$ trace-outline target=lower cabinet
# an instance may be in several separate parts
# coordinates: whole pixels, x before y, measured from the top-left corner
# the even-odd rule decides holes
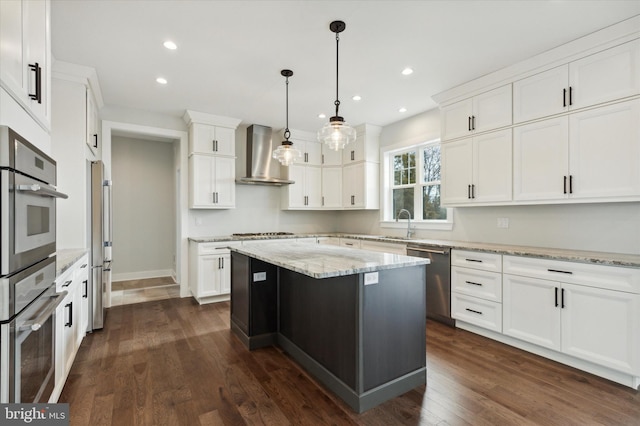
[[[56,290],[59,294],[62,290],[68,292],[63,301],[56,310],[55,325],[55,386],[49,402],[56,402],[62,390],[80,345],[86,333],[89,319],[87,286],[88,272],[88,256],[84,255],[56,279]]]
[[[238,241],[224,242],[204,243],[190,242],[190,276],[189,280],[192,294],[197,301],[201,304],[229,300],[230,296],[231,264],[231,260],[229,246],[234,245],[240,245]]]

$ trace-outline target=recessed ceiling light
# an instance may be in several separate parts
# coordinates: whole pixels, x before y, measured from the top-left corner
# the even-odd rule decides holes
[[[405,75],[409,75],[413,73],[413,69],[409,67],[408,67],[404,69],[403,68],[402,74]]]
[[[324,113],[320,113],[319,115],[318,113],[318,118],[322,119],[326,118],[326,115]]]
[[[156,80],[157,83],[164,85],[165,85],[169,82],[164,78],[162,77],[158,77]]]
[[[352,98],[352,100],[356,101],[360,101],[362,99],[360,95],[354,95]]]
[[[404,107],[400,107],[398,111],[401,113],[403,113],[407,111],[408,110]]]
[[[169,40],[167,41],[165,41],[163,45],[164,45],[164,47],[168,49],[173,50],[177,49],[177,45],[173,42]]]

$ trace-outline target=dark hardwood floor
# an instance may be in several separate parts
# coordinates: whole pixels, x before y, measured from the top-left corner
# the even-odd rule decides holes
[[[229,303],[199,305],[190,298],[162,300],[110,308],[104,330],[88,335],[82,343],[59,402],[70,402],[71,425],[328,425],[640,425],[640,393],[628,388],[464,331],[429,322],[427,328],[427,384],[359,415],[319,385],[282,351],[274,347],[249,352],[229,331]]]

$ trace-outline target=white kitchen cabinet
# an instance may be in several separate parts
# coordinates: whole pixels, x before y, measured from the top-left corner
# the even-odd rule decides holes
[[[511,83],[504,86],[488,91],[462,101],[441,107],[442,125],[442,140],[448,140],[468,136],[474,133],[487,131],[511,125],[512,121],[512,92]]]
[[[509,256],[504,256],[504,279],[503,284],[504,334],[547,348],[620,372],[636,376],[640,375],[640,343],[637,338],[640,328],[640,270],[628,268]]]
[[[345,147],[342,151],[342,164],[346,166],[354,163],[366,161],[379,163],[379,136],[382,129],[381,127],[368,124],[364,124],[355,127],[357,133],[355,141]]]
[[[513,94],[514,100],[514,123],[519,123],[568,111],[583,108],[640,94],[640,40],[634,40],[571,62],[514,82]]]
[[[343,167],[342,188],[342,204],[345,209],[379,209],[379,163],[361,162],[355,164]]]
[[[375,241],[365,240],[360,240],[360,248],[364,250],[374,251],[378,252],[391,253],[403,255],[406,255],[406,244],[392,243]]]
[[[100,135],[100,129],[99,114],[97,104],[94,98],[94,94],[89,87],[86,87],[85,95],[86,99],[86,143],[92,153],[96,158],[100,158],[101,147],[99,143]]]
[[[636,99],[529,124],[514,128],[514,200],[594,199],[599,200],[640,196],[640,133],[638,125],[640,121],[640,100]]]
[[[343,154],[341,150],[335,150],[331,149],[325,144],[321,144],[322,166],[342,166],[342,158]]]
[[[319,244],[340,246],[340,238],[338,237],[318,237],[317,242]]]
[[[189,150],[190,154],[196,153],[235,156],[235,128],[231,128],[198,123],[194,123],[190,125],[189,140]]]
[[[321,171],[322,175],[322,182],[321,186],[322,194],[322,207],[325,209],[342,209],[342,189],[343,185],[342,180],[342,166],[333,167],[323,166]]]
[[[51,79],[50,4],[48,0],[36,1],[2,0],[0,4],[0,66],[0,74],[1,86],[21,105],[38,124],[46,130],[50,130],[51,96]]]
[[[293,142],[295,148],[299,149],[302,155],[298,163],[311,166],[322,166],[322,148],[320,143],[316,141],[308,141],[298,140],[292,137],[291,141]]]
[[[502,131],[487,133],[470,138],[445,143],[441,145],[442,155],[442,199],[443,205],[457,205],[475,203],[485,203],[506,202],[512,199],[512,131],[508,129]]]
[[[201,154],[192,154],[189,158],[190,186],[190,208],[227,209],[235,207],[235,158]]]
[[[231,258],[230,251],[228,247],[242,244],[238,241],[199,243],[191,241],[189,249],[190,275],[189,282],[192,295],[200,304],[229,300],[230,294],[231,266]]]
[[[451,250],[451,306],[452,318],[487,329],[497,332],[502,332],[502,255],[493,253],[459,250]]]
[[[282,188],[283,205],[283,209],[320,209],[322,205],[322,196],[321,192],[322,178],[322,171],[321,167],[301,165],[294,164],[287,167],[285,171],[285,176],[289,179],[294,181],[294,184],[287,185]]]

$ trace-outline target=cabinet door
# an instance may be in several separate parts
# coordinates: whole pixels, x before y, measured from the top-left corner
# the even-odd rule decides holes
[[[191,128],[190,137],[190,152],[206,153],[211,154],[226,155],[235,156],[235,131],[229,128],[213,126],[204,124],[194,123]]]
[[[306,166],[293,164],[293,165],[288,166],[288,178],[296,183],[294,183],[286,186],[285,191],[287,191],[288,208],[305,208],[305,198],[306,193],[305,182],[305,172]]]
[[[512,86],[510,84],[478,95],[473,98],[472,129],[477,132],[485,131],[502,127],[508,126],[512,124]]]
[[[343,157],[342,159],[344,165],[360,161],[364,161],[365,157],[365,134],[358,134],[355,141],[345,147],[342,152]]]
[[[216,142],[216,154],[221,155],[228,155],[232,156],[235,155],[235,130],[230,128],[216,126],[215,131],[214,138]]]
[[[572,198],[640,196],[640,125],[640,100],[635,100],[577,113],[570,116],[569,156],[570,164],[569,168],[572,179]]]
[[[640,332],[640,295],[563,283],[564,295],[564,309],[562,309],[562,351],[567,354],[626,373],[636,375],[640,372],[640,357],[638,336]]]
[[[518,81],[513,83],[513,119],[514,123],[518,123],[556,114],[567,110],[568,108],[568,72],[568,65],[564,65]]]
[[[475,185],[473,193],[473,201],[480,202],[511,201],[512,197],[512,131],[510,129],[474,137],[473,144],[473,185]]]
[[[471,186],[473,178],[473,142],[471,138],[458,141],[445,143],[441,145],[442,165],[442,204],[465,204],[470,202],[471,190]]]
[[[25,34],[23,39],[24,47],[25,62],[23,65],[27,71],[28,76],[25,82],[25,90],[32,95],[36,93],[37,82],[35,77],[35,73],[30,70],[29,66],[37,63],[40,68],[39,89],[41,93],[41,101],[31,100],[29,107],[35,114],[46,122],[49,122],[49,114],[50,72],[49,55],[48,51],[49,47],[49,3],[44,1],[23,1],[24,25]]]
[[[26,72],[23,66],[24,61],[23,56],[23,35],[22,26],[23,22],[22,5],[22,0],[4,0],[0,2],[0,50],[0,79],[15,92],[23,92],[23,82]]]
[[[190,208],[210,208],[214,206],[215,191],[214,183],[215,177],[214,172],[215,162],[215,157],[203,155],[192,155],[190,158],[190,169],[191,181],[190,185],[191,203]]]
[[[364,185],[365,173],[364,163],[357,164],[343,167],[343,208],[360,208],[364,206]]]
[[[513,337],[551,349],[561,350],[561,331],[560,284],[556,282],[507,274],[503,274],[503,333]]]
[[[322,167],[322,206],[327,209],[338,208],[342,207],[342,167]]]
[[[97,154],[99,143],[99,134],[98,127],[99,122],[98,115],[98,110],[92,93],[87,87],[86,92],[86,144],[94,155]]]
[[[301,145],[304,147],[303,154],[303,160],[306,165],[316,166],[320,166],[322,163],[322,147],[320,143],[314,142],[307,142]]]
[[[327,145],[321,143],[322,158],[322,162],[323,166],[342,166],[342,152],[330,149]]]
[[[235,158],[219,157],[215,157],[215,168],[214,173],[216,197],[215,202],[215,207],[226,208],[235,207]]]
[[[471,127],[470,118],[473,114],[473,102],[471,98],[460,102],[445,106],[441,108],[441,123],[442,127],[441,131],[442,139],[445,140],[452,139],[469,135],[471,131]]]
[[[321,167],[307,166],[305,172],[305,184],[307,200],[307,208],[320,208],[322,205],[322,171]]]
[[[568,176],[569,151],[568,146],[568,118],[564,116],[514,128],[513,149],[514,200],[546,200],[566,198],[564,179]]]
[[[569,79],[572,89],[572,101],[571,108],[579,108],[640,94],[640,40],[635,40],[573,62],[569,66]]]
[[[217,273],[218,288],[219,294],[230,294],[231,276],[231,255],[229,254],[219,255],[219,263]]]

